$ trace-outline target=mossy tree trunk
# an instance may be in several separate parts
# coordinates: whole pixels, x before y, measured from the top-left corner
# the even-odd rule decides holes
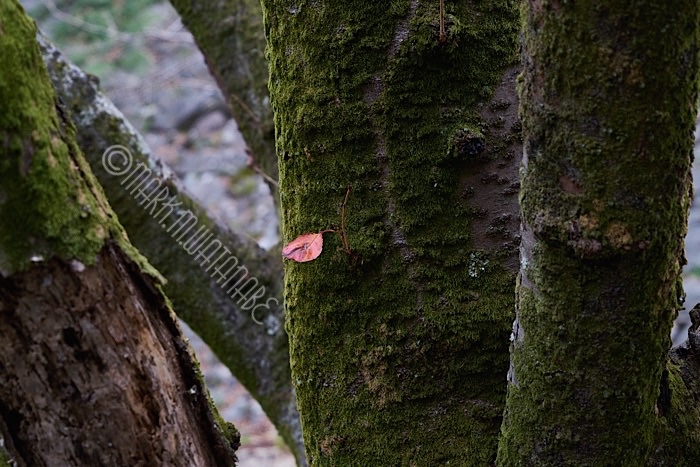
[[[681,268],[684,263],[683,244],[692,189],[690,170],[697,99],[699,10],[697,2],[606,1],[546,2],[532,0],[525,3],[525,66],[521,97],[525,152],[521,194],[522,218],[521,271],[518,290],[518,307],[506,412],[498,458],[499,465],[617,465],[694,465],[698,459],[698,433],[697,402],[680,397],[693,391],[682,382],[676,364],[667,362],[671,324],[682,304]],[[673,452],[659,448],[674,444],[679,439]]]
[[[287,242],[301,234],[341,227],[343,217],[350,251],[343,251],[339,237],[326,232],[324,251],[314,262],[286,264],[285,299],[292,369],[309,461],[311,465],[485,465],[494,460],[505,394],[509,336],[513,320],[515,272],[517,267],[519,127],[515,91],[518,15],[515,1],[447,2],[446,40],[439,40],[439,1],[341,1],[287,2],[263,0],[270,67],[270,93],[275,116],[284,238]],[[342,204],[351,185],[344,217]]]
[[[15,0],[0,3],[0,127],[0,330],[3,351],[0,356],[0,431],[1,461],[21,466],[92,465],[234,465],[238,434],[233,426],[220,419],[210,401],[196,363],[156,278],[160,277],[131,246],[76,145],[73,127],[57,103],[35,39],[36,29]]]

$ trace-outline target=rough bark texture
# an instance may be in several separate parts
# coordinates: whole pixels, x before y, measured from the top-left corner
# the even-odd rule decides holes
[[[4,103],[0,121],[0,333],[5,352],[0,356],[0,427],[4,448],[18,465],[234,465],[238,436],[234,427],[218,418],[185,340],[158,285],[155,272],[132,247],[78,149],[72,125],[58,106],[35,39],[36,29],[16,1],[0,2],[0,102]]]
[[[3,383],[0,387],[0,414],[5,426],[1,436],[18,466],[86,465],[117,466],[131,465],[214,466],[234,465],[234,450],[238,445],[238,434],[232,426],[215,420],[201,375],[194,371],[196,363],[169,307],[151,279],[143,277],[139,267],[111,243],[100,252],[94,266],[86,267],[75,260],[67,262],[55,258],[32,266],[28,270],[0,280],[0,338],[6,351],[0,354],[0,367]],[[230,439],[224,438],[221,427]]]
[[[246,141],[251,155],[265,175],[268,182],[279,178],[275,150],[273,121],[267,86],[268,68],[265,58],[265,41],[260,0],[220,0],[212,1],[190,0],[171,0],[205,57],[208,67],[233,110],[238,126]],[[268,183],[276,203],[278,202],[278,191],[275,183]]]
[[[164,289],[179,317],[204,339],[220,359],[247,388],[261,405],[296,456],[300,466],[305,464],[300,424],[291,380],[287,336],[283,329],[282,286],[282,262],[277,251],[268,252],[258,247],[254,241],[232,232],[214,219],[188,195],[175,175],[154,158],[143,139],[101,92],[95,79],[87,75],[74,65],[40,34],[38,38],[49,73],[57,93],[64,103],[78,130],[77,141],[105,191],[111,205],[118,215],[131,240],[150,260],[168,280]],[[166,188],[183,210],[189,209],[212,234],[211,241],[220,241],[247,269],[250,277],[257,279],[261,292],[254,305],[238,297],[231,298],[218,275],[208,271],[197,252],[207,248],[208,241],[192,242],[195,247],[184,246],[166,227],[176,222],[176,211],[166,222],[159,222],[161,215],[156,215],[164,201],[155,209],[145,200],[156,198],[160,187]],[[144,166],[128,179],[132,171],[116,176],[105,171],[103,154],[118,144],[124,154],[133,158],[132,167]],[[132,183],[139,175],[146,184],[147,177],[163,181],[148,188],[145,195],[139,191],[141,183]],[[256,293],[249,285],[244,292]],[[196,226],[189,237],[195,237]]]
[[[522,223],[521,270],[507,406],[498,456],[499,465],[598,466],[689,465],[698,445],[675,443],[677,458],[660,456],[660,445],[674,444],[673,435],[688,441],[699,422],[691,399],[684,401],[679,397],[693,393],[684,384],[677,366],[666,362],[671,324],[682,304],[681,267],[692,183],[690,178],[698,78],[698,2],[602,1],[565,2],[532,0],[525,3],[525,71],[520,94],[525,148],[521,193]]]
[[[275,116],[284,237],[288,241],[301,234],[341,226],[343,200],[351,184],[345,216],[350,253],[341,250],[338,236],[326,233],[324,250],[318,260],[286,264],[285,303],[293,374],[309,460],[312,465],[485,465],[494,459],[504,399],[508,338],[513,317],[514,272],[517,262],[518,209],[516,204],[519,129],[516,119],[513,69],[518,21],[515,1],[450,2],[446,6],[447,41],[440,43],[438,1],[343,2],[325,1],[291,3],[271,0],[263,2],[271,72],[270,91]]]

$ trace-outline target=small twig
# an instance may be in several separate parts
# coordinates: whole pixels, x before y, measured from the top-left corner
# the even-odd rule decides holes
[[[278,188],[280,187],[277,181],[263,171],[258,164],[250,149],[246,147],[247,159],[246,163],[248,167],[249,167],[264,179],[271,184]]]
[[[442,45],[446,42],[447,38],[445,30],[445,17],[444,0],[440,0],[439,17],[439,28],[440,26],[439,35],[439,41]]]
[[[349,243],[347,237],[345,226],[345,216],[346,206],[350,193],[352,189],[351,185],[349,185],[346,193],[344,201],[342,205],[341,212],[341,226],[340,230],[336,229],[328,230],[323,231],[323,233],[328,232],[333,232],[337,234],[341,240],[345,252],[350,255],[352,252],[350,248]]]
[[[346,206],[352,187],[350,184],[347,189],[346,195],[341,209],[341,226],[343,243],[345,248],[348,253],[351,251],[349,245],[347,238],[345,226],[345,216]]]
[[[260,124],[260,119],[239,97],[234,94],[230,94],[230,96],[237,104],[241,106],[242,109],[255,123]]]

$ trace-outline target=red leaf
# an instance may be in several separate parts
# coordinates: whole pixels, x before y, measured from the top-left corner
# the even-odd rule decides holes
[[[306,262],[316,259],[321,253],[323,245],[323,232],[318,233],[309,233],[301,235],[289,243],[283,248],[282,253],[283,257],[290,259],[297,262]]]

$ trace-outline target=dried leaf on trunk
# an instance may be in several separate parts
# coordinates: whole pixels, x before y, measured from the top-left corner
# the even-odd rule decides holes
[[[283,248],[282,253],[283,257],[290,259],[297,262],[306,262],[316,259],[321,253],[323,245],[323,232],[318,233],[309,233],[301,235],[289,243]]]

